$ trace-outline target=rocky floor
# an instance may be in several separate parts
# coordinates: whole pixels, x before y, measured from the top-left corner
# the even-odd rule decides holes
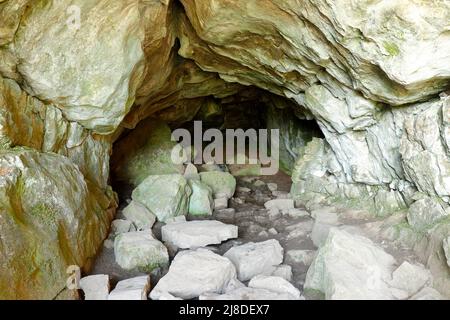
[[[238,227],[238,237],[218,244],[205,247],[222,257],[229,249],[251,242],[260,243],[272,239],[277,240],[283,249],[283,261],[273,274],[289,281],[302,294],[301,299],[315,299],[324,298],[323,293],[316,290],[304,290],[308,270],[316,257],[320,246],[324,244],[330,229],[335,227],[354,235],[361,235],[371,239],[380,250],[370,256],[376,256],[380,254],[392,255],[396,267],[406,261],[415,267],[417,259],[411,250],[395,246],[379,237],[380,227],[384,222],[370,217],[362,211],[346,210],[329,207],[319,207],[309,211],[300,205],[292,206],[289,193],[291,183],[289,176],[281,173],[275,176],[253,177],[238,177],[235,196],[229,202],[229,208],[214,210],[213,215],[201,218],[188,216],[187,221],[204,220],[215,220]],[[125,270],[116,263],[112,238],[105,241],[104,247],[97,259],[91,275],[108,275],[113,289],[119,281],[139,277],[146,277],[146,273]],[[427,277],[412,291],[406,294],[407,289],[400,289],[398,294],[393,294],[394,298],[405,299],[410,297],[424,287],[429,291],[420,294],[426,298],[439,298],[439,294],[426,286],[431,282]],[[168,268],[151,271],[151,282],[153,289],[162,277],[167,274]],[[272,298],[272,296],[264,296],[260,291],[256,296],[253,291],[230,295],[234,299],[245,296],[249,299]],[[164,224],[158,222],[152,227],[155,238],[162,240],[161,229]],[[180,250],[166,243],[171,261]],[[429,273],[423,268],[404,273],[408,276]],[[367,248],[362,248],[360,252],[376,250],[369,244]],[[175,298],[173,295],[158,295],[159,299]],[[120,209],[117,218],[123,218]],[[243,283],[248,286],[248,279],[244,279]],[[224,295],[215,298],[231,298]],[[352,248],[345,248],[351,254]],[[281,295],[273,298],[286,298]],[[356,243],[355,251],[360,249]],[[374,298],[383,297],[374,294]],[[403,286],[397,284],[396,288]],[[350,267],[347,272],[352,272]],[[331,255],[328,259],[333,259]]]

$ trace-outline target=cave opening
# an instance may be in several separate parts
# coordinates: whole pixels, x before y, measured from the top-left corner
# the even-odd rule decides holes
[[[186,217],[187,221],[215,221],[240,227],[237,239],[225,242],[215,249],[223,253],[238,241],[244,242],[261,241],[282,231],[286,226],[277,224],[276,220],[280,218],[276,210],[267,210],[265,203],[272,200],[290,200],[291,176],[295,163],[303,154],[307,144],[315,138],[324,138],[317,123],[297,104],[291,100],[251,87],[239,93],[222,98],[211,96],[196,100],[194,104],[176,105],[163,110],[139,122],[135,128],[124,130],[114,143],[111,161],[111,184],[119,199],[119,207],[111,228],[111,232],[93,267],[92,274],[110,274],[113,282],[145,274],[145,270],[133,267],[129,270],[118,264],[113,241],[122,232],[130,230],[126,220],[136,221],[140,218],[127,216],[127,209],[137,201],[136,191],[152,176],[185,176],[191,188],[190,202],[194,193],[204,188],[192,182],[198,176],[201,183],[204,173],[215,172],[227,174],[236,181],[232,192],[225,201],[213,189],[210,198],[210,212],[201,212],[202,203],[193,208],[189,202]],[[218,138],[204,139],[210,129],[220,134],[224,139],[220,145],[224,150],[212,150],[214,161],[207,161],[203,155],[197,163],[198,150],[195,145],[195,126],[200,124],[202,137],[200,152],[204,152]],[[174,163],[173,155],[179,141],[172,135],[181,129],[192,136],[188,150],[192,152],[188,160],[184,159],[182,163]],[[168,222],[157,216],[151,229],[155,239],[164,240],[162,229]],[[145,190],[144,198],[158,198],[170,191],[170,182],[161,185],[161,190]],[[292,204],[284,214],[291,214],[295,221],[302,221],[305,212]],[[238,137],[234,135],[231,150],[227,134],[230,130],[234,133],[240,131],[246,134],[240,147]],[[152,268],[152,283],[157,283],[167,270],[163,268]],[[301,266],[295,269],[295,278],[302,282],[306,270]],[[165,242],[172,259],[177,249]],[[134,223],[132,232],[147,229]],[[297,247],[298,241],[286,243],[286,248]],[[248,132],[254,132],[257,136],[256,140],[251,139]],[[305,246],[311,250],[313,246],[310,240]],[[256,160],[251,155],[251,150],[256,150]],[[262,142],[261,131],[268,134]],[[219,152],[223,161],[215,161]],[[267,147],[264,154],[260,151],[261,146]],[[272,166],[276,171],[263,171]],[[261,154],[266,158],[265,162],[260,159]]]
[[[111,161],[111,185],[118,194],[121,203],[129,201],[133,189],[148,175],[157,174],[183,173],[187,163],[193,163],[200,170],[225,170],[230,172],[227,163],[231,168],[231,174],[241,176],[255,176],[266,175],[261,173],[261,166],[266,167],[271,163],[261,164],[259,157],[262,153],[266,158],[271,156],[271,131],[276,130],[278,135],[276,143],[278,155],[275,174],[290,176],[296,161],[301,155],[308,142],[315,138],[323,138],[323,134],[315,120],[294,101],[254,87],[250,87],[240,92],[223,98],[211,96],[172,106],[160,111],[138,123],[134,129],[126,129],[117,139],[113,146]],[[181,129],[190,133],[190,160],[184,159],[182,164],[174,164],[171,158],[175,147],[182,139],[175,137],[173,133]],[[219,130],[223,140],[211,151],[212,161],[199,154],[212,147],[218,137],[205,135],[208,130]],[[244,150],[238,150],[240,141],[237,136],[240,130],[244,135]],[[264,155],[260,148],[261,144],[267,148]],[[195,140],[201,140],[201,147],[195,145]],[[200,126],[200,133],[196,133],[195,124]],[[268,137],[258,137],[261,132],[266,133]],[[256,154],[251,157],[248,153],[252,150]],[[220,156],[216,154],[221,145]],[[230,141],[232,150],[227,148]],[[245,159],[236,159],[243,155]]]

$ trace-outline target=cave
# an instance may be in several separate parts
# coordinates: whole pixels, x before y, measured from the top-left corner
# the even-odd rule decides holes
[[[441,2],[313,0],[133,0],[59,1],[1,0],[0,9],[0,299],[121,300],[339,300],[344,299],[393,300],[450,299],[450,67],[449,4]]]

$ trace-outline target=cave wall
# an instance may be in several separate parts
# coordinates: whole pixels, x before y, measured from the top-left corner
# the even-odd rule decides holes
[[[6,204],[11,203],[27,208],[24,198],[7,192],[17,172],[1,168],[0,183],[2,197],[0,211],[9,221],[0,220],[2,242],[0,270],[15,269],[19,274],[0,277],[0,288],[12,280],[19,289],[16,297],[55,297],[64,286],[62,270],[75,261],[84,266],[102,240],[115,199],[108,184],[110,152],[113,141],[148,117],[157,115],[173,122],[189,119],[203,105],[238,94],[251,85],[289,99],[294,103],[293,112],[298,117],[317,121],[324,137],[314,139],[307,144],[293,169],[293,196],[306,203],[320,200],[367,207],[377,215],[387,215],[429,198],[450,215],[450,99],[445,92],[450,84],[450,5],[447,1],[385,0],[378,1],[310,0],[125,0],[121,1],[103,0],[90,1],[74,0],[0,0],[0,138],[2,154],[19,171],[34,170],[57,187],[59,182],[54,171],[58,162],[76,178],[60,188],[75,189],[81,193],[76,200],[83,203],[102,202],[96,215],[89,218],[76,215],[69,225],[63,221],[75,211],[63,208],[64,199],[52,203],[59,227],[48,233],[34,233],[33,241],[21,245],[30,256],[37,254],[36,245],[68,228],[77,240],[92,238],[92,246],[59,261],[39,260],[29,269],[17,267],[18,259],[4,259],[16,251],[12,226],[20,223],[23,233],[30,234],[34,230],[52,230],[46,225],[34,226],[33,218],[15,217]],[[24,284],[31,274],[36,288],[44,288],[42,283],[52,282],[43,295]],[[79,244],[63,241],[60,245],[62,258]],[[75,227],[87,219],[99,227],[98,235],[90,229]],[[48,265],[61,276],[49,280],[44,277]],[[96,192],[83,192],[90,185]],[[44,195],[35,193],[36,201]]]

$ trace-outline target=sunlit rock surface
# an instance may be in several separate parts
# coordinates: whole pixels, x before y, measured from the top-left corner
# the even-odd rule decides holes
[[[112,211],[108,211],[112,201],[99,189],[85,179],[79,169],[65,157],[53,154],[45,154],[25,149],[19,149],[8,151],[0,151],[0,232],[1,236],[0,249],[0,299],[51,299],[64,289],[68,277],[67,268],[73,265],[83,267],[87,267],[101,245],[108,232]]]

